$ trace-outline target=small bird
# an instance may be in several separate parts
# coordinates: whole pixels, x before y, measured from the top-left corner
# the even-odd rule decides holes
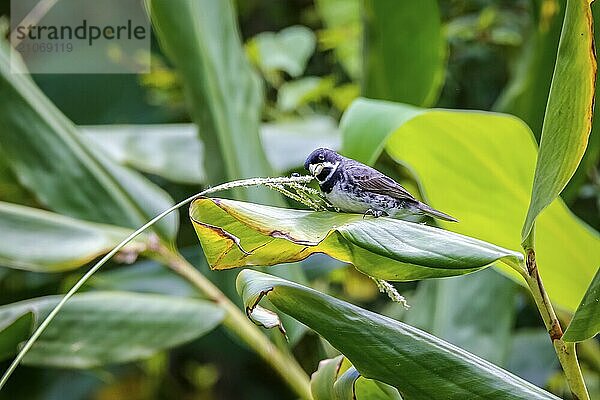
[[[425,214],[446,221],[458,222],[458,220],[415,199],[407,190],[394,180],[373,168],[352,159],[344,157],[332,150],[325,148],[318,148],[311,153],[306,160],[304,166],[317,180],[324,197],[335,207],[344,212],[360,213],[376,217],[387,216],[398,218]]]

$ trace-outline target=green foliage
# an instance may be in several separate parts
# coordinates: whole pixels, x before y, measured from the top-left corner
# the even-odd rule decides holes
[[[564,336],[564,340],[569,342],[582,341],[594,337],[600,330],[600,268],[594,278],[575,313],[571,322]]]
[[[320,32],[319,38],[321,46],[325,49],[334,49],[337,57],[347,73],[353,78],[357,78],[361,76],[361,55],[360,40],[362,33],[362,27],[360,21],[360,9],[361,5],[359,0],[315,0],[316,7],[323,20],[326,29]]]
[[[446,399],[450,397],[510,399],[556,399],[552,395],[469,353],[408,325],[382,316],[336,299],[304,286],[252,270],[244,270],[239,274],[237,283],[238,291],[251,316],[261,298],[266,295],[272,304],[280,310],[312,328],[343,353],[363,376],[384,382],[397,388],[405,399]]]
[[[159,226],[160,240],[152,234],[140,236],[103,267],[58,314],[9,381],[0,380],[0,399],[70,399],[254,398],[268,400],[296,398],[373,400],[437,398],[553,398],[542,387],[564,398],[588,398],[577,370],[580,363],[592,399],[598,397],[599,355],[597,333],[599,235],[586,224],[599,228],[598,137],[592,134],[583,160],[562,195],[568,207],[557,196],[580,162],[590,125],[592,61],[589,4],[584,0],[451,1],[327,0],[304,2],[146,0],[159,46],[152,46],[152,73],[146,76],[32,76],[10,73],[10,51],[3,41],[0,48],[0,305],[0,359],[9,361],[74,281],[78,283],[85,265],[106,252],[132,230],[178,200],[215,184],[245,176],[287,175],[301,170],[305,156],[316,147],[329,147],[374,166],[403,183],[414,195],[459,218],[458,225],[437,221],[440,227],[359,215],[297,210],[299,203],[264,188],[232,190],[221,195],[255,203],[201,198],[190,208],[194,223],[178,228],[175,216]],[[536,287],[520,253],[521,229],[531,199],[529,226],[535,219],[538,270],[562,321],[573,319],[562,339],[550,302]],[[288,281],[250,271],[240,273],[238,284],[252,318],[264,326],[286,328],[289,342],[276,330],[268,338],[246,318],[235,290],[235,271],[210,271],[235,266],[270,266]],[[378,286],[365,274],[400,281],[458,275],[453,278],[386,284],[408,298],[409,310],[378,294]],[[526,278],[532,293],[496,272],[517,273]],[[489,110],[490,106],[524,119],[499,114],[451,109]],[[352,103],[361,90],[366,97],[395,100],[406,104],[362,99]],[[542,144],[538,154],[532,132],[539,138],[547,106]],[[76,128],[70,120],[85,124],[111,124]],[[186,247],[184,260],[173,243]],[[356,307],[323,293],[362,305]],[[265,308],[253,306],[263,296]]]
[[[32,312],[19,313],[12,312],[8,313],[4,313],[0,327],[0,361],[15,354],[21,341],[26,338],[31,329],[34,321],[34,317]]]
[[[521,254],[484,242],[433,227],[389,218],[366,219],[360,214],[348,214],[325,211],[318,212],[278,208],[223,199],[206,199],[197,199],[190,208],[190,216],[210,266],[214,269],[224,269],[242,266],[261,265],[265,266],[302,260],[314,253],[324,253],[339,260],[353,264],[360,271],[370,276],[382,279],[399,281],[459,275],[477,270],[500,260],[514,266],[523,260]]]
[[[94,149],[80,137],[76,128],[40,91],[26,74],[11,73],[11,51],[3,40],[0,44],[0,124],[2,128],[0,143],[3,155],[21,184],[31,190],[42,203],[54,211],[82,219],[132,228],[138,227],[153,216],[171,205],[172,201],[168,194],[138,174],[111,161]],[[178,224],[176,216],[172,215],[156,226],[158,231],[163,237],[172,238],[176,235]],[[12,53],[13,65],[19,66],[18,55]]]
[[[446,46],[443,36],[437,0],[430,0],[398,2],[394,0],[366,0],[363,6],[363,13],[365,21],[364,41],[365,53],[363,59],[363,96],[371,98],[395,101],[424,106],[430,106],[436,102],[442,87],[444,73]]]
[[[494,106],[494,110],[513,114],[526,122],[538,139],[541,135],[542,127],[548,96],[553,75],[565,8],[566,0],[550,0],[548,1],[531,2],[534,20],[530,30],[530,37],[523,47],[514,67],[513,76]]]
[[[534,141],[530,129],[521,121],[508,115],[450,110],[428,110],[400,104],[369,100],[359,100],[347,111],[341,124],[344,154],[371,163],[384,149],[396,160],[409,167],[416,176],[429,203],[433,206],[455,216],[460,220],[460,224],[439,223],[445,228],[511,249],[520,248],[520,226],[525,217],[536,157]],[[549,295],[559,304],[571,310],[575,309],[595,272],[595,263],[600,257],[600,237],[571,213],[558,198],[539,219],[537,226],[537,256]]]
[[[354,367],[343,356],[339,356],[332,359],[322,360],[319,364],[318,370],[314,372],[311,378],[311,390],[314,400],[402,400],[397,390],[393,387],[380,382],[362,377]]]
[[[298,77],[304,72],[308,60],[314,51],[316,44],[316,38],[314,33],[306,27],[302,26],[293,26],[284,29],[277,33],[269,32],[262,32],[251,39],[246,45],[246,49],[250,59],[255,65],[257,65],[265,77],[276,85],[282,78],[278,74],[285,71],[290,77]]]
[[[203,144],[197,137],[195,126],[191,124],[171,125],[156,125],[120,125],[100,126],[88,126],[80,128],[83,135],[93,143],[94,147],[100,149],[120,164],[129,166],[143,172],[157,175],[178,183],[187,184],[202,184],[206,179],[203,162],[204,151]]]
[[[90,368],[115,363],[121,363],[147,358],[159,351],[176,346],[196,338],[208,332],[220,323],[225,313],[221,308],[205,301],[146,294],[146,295],[121,292],[96,292],[77,295],[70,301],[26,356],[24,362],[31,365],[71,368]],[[0,319],[25,316],[33,314],[37,323],[47,315],[60,299],[59,295],[28,300],[0,307]],[[0,343],[10,337],[17,338],[21,341],[27,338],[30,332],[20,330],[18,337],[13,330],[4,328],[0,333]]]
[[[596,61],[593,43],[593,23],[590,2],[586,0],[567,0],[565,15],[554,72],[543,124],[539,153],[534,177],[531,201],[522,232],[522,238],[527,247],[533,247],[532,230],[537,217],[561,192],[575,172],[586,149],[589,135],[591,130],[596,73]]]
[[[185,84],[184,88],[193,119],[199,128],[199,133],[206,149],[204,162],[208,181],[213,184],[240,178],[270,175],[271,171],[259,140],[259,121],[263,98],[261,83],[249,64],[242,49],[235,21],[234,11],[230,1],[160,0],[147,0],[154,28],[162,47],[175,65]],[[273,201],[273,195],[256,192],[251,197],[257,201]]]
[[[498,365],[503,366],[509,354],[515,316],[516,284],[490,268],[483,271],[465,276],[460,279],[445,279],[429,280],[422,283],[411,300],[412,308],[421,312],[407,312],[403,320],[410,325],[424,330],[461,348]],[[494,318],[486,318],[494,314]]]
[[[132,231],[123,228],[84,221],[41,210],[8,203],[0,202],[0,262],[3,266],[41,272],[55,272],[78,268],[100,255],[107,253]],[[145,249],[144,239],[140,238],[131,244],[125,251],[139,252]]]

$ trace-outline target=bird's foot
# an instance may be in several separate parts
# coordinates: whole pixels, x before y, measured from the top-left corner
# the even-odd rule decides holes
[[[374,218],[378,218],[382,216],[388,216],[388,215],[385,211],[370,209],[368,209],[363,215],[363,219],[368,215],[372,215]]]

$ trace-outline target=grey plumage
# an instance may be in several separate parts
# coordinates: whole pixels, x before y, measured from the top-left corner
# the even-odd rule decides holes
[[[305,163],[305,167],[318,181],[322,192],[329,202],[342,211],[367,214],[376,216],[386,215],[401,218],[417,214],[423,214],[447,221],[458,222],[455,218],[431,207],[424,203],[419,201],[396,181],[373,168],[352,159],[344,157],[329,149],[321,148],[312,152],[308,157]]]

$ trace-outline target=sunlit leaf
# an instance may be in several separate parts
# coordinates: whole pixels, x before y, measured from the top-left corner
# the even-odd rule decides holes
[[[593,40],[593,22],[589,0],[567,0],[565,15],[553,78],[543,123],[539,154],[535,171],[531,200],[522,232],[522,241],[529,241],[532,229],[538,215],[559,195],[574,173],[585,152],[591,128],[596,74],[596,61]]]
[[[186,343],[210,331],[222,320],[224,313],[222,309],[215,305],[206,301],[159,295],[137,294],[122,292],[92,292],[74,296],[65,306],[48,327],[24,358],[24,363],[31,365],[76,368],[90,368],[107,364],[128,362],[149,357],[156,352]],[[34,314],[36,323],[40,322],[60,300],[60,295],[27,300],[0,307],[0,320],[12,315],[23,315],[30,312]],[[7,332],[1,331],[0,340]]]
[[[266,266],[302,260],[315,253],[325,253],[336,259],[353,264],[361,272],[386,280],[407,280],[458,275],[474,271],[500,259],[516,265],[521,258],[520,254],[497,246],[430,226],[388,218],[366,219],[361,215],[330,212],[317,212],[280,208],[230,200],[201,198],[195,201],[190,208],[190,215],[210,266],[215,270],[254,265]]]
[[[21,184],[31,191],[46,206],[56,212],[78,218],[132,228],[137,228],[160,212],[172,206],[172,200],[165,192],[137,173],[118,165],[98,151],[81,136],[74,125],[52,104],[34,84],[26,73],[12,73],[11,68],[11,56],[14,68],[22,68],[17,54],[11,54],[7,43],[0,41],[0,135],[0,147],[5,160]],[[177,230],[177,214],[172,214],[156,225],[157,232],[166,237],[173,238]]]
[[[362,99],[355,102],[345,114],[341,124],[344,155],[372,164],[384,148],[397,161],[407,166],[414,173],[429,204],[458,218],[461,222],[454,224],[438,222],[445,228],[511,249],[520,248],[520,227],[525,218],[536,158],[536,147],[530,130],[523,122],[514,117],[495,113],[443,110],[428,110],[395,103]],[[537,261],[547,290],[551,298],[566,309],[575,310],[595,272],[600,254],[600,236],[571,213],[561,200],[557,198],[540,217],[537,223]]]
[[[558,399],[552,395],[496,366],[442,340],[410,326],[352,305],[304,286],[252,270],[244,270],[238,276],[237,287],[250,316],[256,304],[266,295],[277,308],[313,329],[347,357],[364,377],[378,380],[396,388],[406,400],[415,399],[482,398],[507,399]]]
[[[109,251],[132,232],[119,227],[88,222],[33,208],[8,203],[0,202],[0,266],[43,272],[54,272],[72,269],[82,266],[97,257]],[[145,249],[144,238],[142,237],[125,248],[124,251],[130,251],[139,252]]]
[[[446,42],[442,31],[440,11],[436,0],[405,1],[388,0],[366,0],[363,6],[364,24],[363,95],[370,98],[397,101],[418,105],[429,106],[435,103],[442,87],[444,74]]]
[[[574,342],[582,341],[593,337],[600,332],[600,269],[598,269],[594,278],[574,315],[572,320],[564,334],[563,338],[565,341]]]

